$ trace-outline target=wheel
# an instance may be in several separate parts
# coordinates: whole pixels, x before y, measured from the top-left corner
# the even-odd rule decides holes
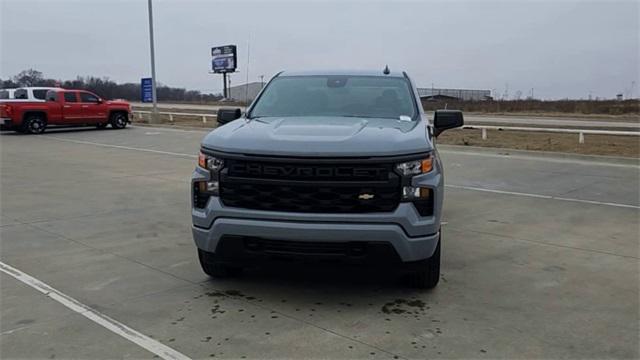
[[[122,129],[126,127],[127,125],[127,115],[121,112],[117,112],[112,114],[110,118],[110,122],[111,126],[115,129]]]
[[[96,125],[97,129],[103,129],[107,127],[108,123],[100,123]]]
[[[229,277],[236,276],[242,273],[242,268],[234,267],[224,264],[216,263],[211,254],[198,248],[198,253],[199,261],[203,271],[208,275],[212,277],[219,278],[224,278]]]
[[[40,115],[30,115],[23,121],[22,128],[23,132],[31,134],[40,134],[44,132],[46,128],[46,122],[44,118]]]
[[[409,274],[408,279],[410,287],[425,289],[431,289],[437,286],[440,276],[441,240],[441,234],[438,240],[438,244],[434,253],[429,259],[426,259],[422,265],[422,269]]]

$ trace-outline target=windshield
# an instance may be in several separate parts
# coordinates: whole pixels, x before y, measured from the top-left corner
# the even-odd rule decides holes
[[[326,116],[351,117],[368,117],[410,120],[415,118],[416,110],[411,93],[409,82],[405,78],[374,76],[286,76],[273,79],[269,84],[257,101],[250,113],[250,117]]]

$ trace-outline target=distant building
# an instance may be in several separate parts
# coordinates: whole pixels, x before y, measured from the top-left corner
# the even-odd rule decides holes
[[[479,101],[488,100],[492,100],[491,94],[490,90],[457,89],[421,88],[418,88],[418,93],[421,99],[432,100],[448,99],[463,100],[467,101],[470,100]]]
[[[229,88],[229,98],[238,101],[245,101],[247,98],[249,102],[253,101],[258,94],[262,88],[263,84],[260,82],[253,82],[248,84],[243,84],[235,86]]]

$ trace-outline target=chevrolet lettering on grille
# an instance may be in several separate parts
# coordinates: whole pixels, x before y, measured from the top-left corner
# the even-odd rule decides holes
[[[317,166],[311,167],[309,166],[271,165],[234,163],[230,168],[231,173],[239,175],[265,176],[284,177],[367,177],[378,178],[384,174],[386,170],[379,168],[349,167],[327,167]]]

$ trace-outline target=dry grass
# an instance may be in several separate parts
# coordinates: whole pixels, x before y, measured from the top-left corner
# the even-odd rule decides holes
[[[558,100],[546,101],[536,100],[464,101],[460,101],[453,99],[430,101],[423,100],[422,103],[425,111],[430,111],[443,108],[456,109],[471,113],[482,113],[518,115],[523,114],[535,114],[539,115],[550,114],[591,115],[633,115],[638,116],[640,113],[640,102],[636,99],[620,101],[612,100],[601,100],[597,101],[581,100]]]
[[[585,144],[578,144],[578,134],[571,134],[488,130],[487,135],[487,140],[482,140],[481,130],[450,130],[443,133],[438,139],[439,143],[444,144],[501,148],[524,150],[547,151],[583,154],[590,155],[599,155],[640,158],[640,136],[585,135]]]
[[[640,122],[640,114],[607,115],[599,114],[560,113],[556,112],[541,113],[527,112],[510,113],[504,112],[499,113],[485,112],[464,112],[464,115],[485,116],[498,117],[496,116],[515,117],[540,118],[542,119],[547,118],[559,119],[560,118],[570,120],[597,121],[624,122]],[[432,114],[429,115],[432,119]]]

